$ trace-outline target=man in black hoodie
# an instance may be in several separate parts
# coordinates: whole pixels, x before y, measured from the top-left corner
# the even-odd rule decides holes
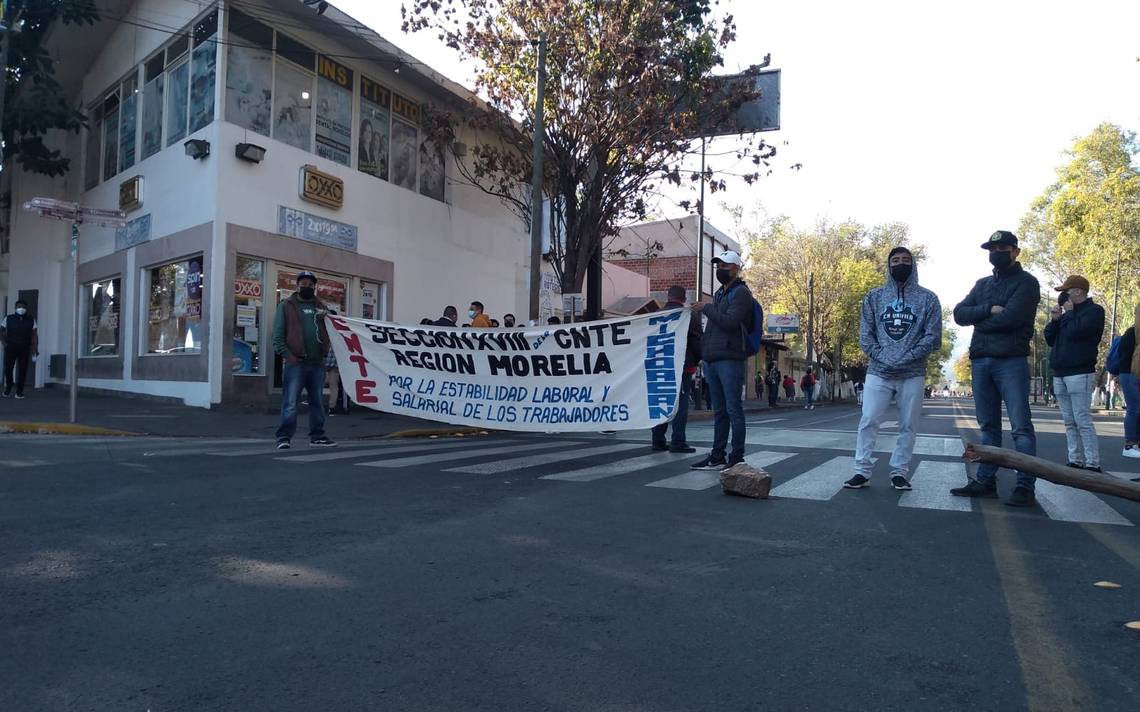
[[[692,379],[701,358],[702,327],[700,317],[694,314],[690,319],[688,331],[683,371],[676,412],[672,421],[672,435],[671,444],[667,444],[665,436],[670,423],[663,423],[652,428],[652,450],[657,451],[668,451],[676,453],[692,453],[697,450],[686,443],[686,431],[688,407],[692,385]],[[670,286],[667,294],[668,300],[664,308],[668,310],[685,307],[686,294],[685,289],[678,285]]]
[[[982,444],[1000,447],[1002,443],[1001,405],[1004,400],[1016,450],[1027,455],[1036,455],[1036,440],[1029,404],[1029,354],[1040,291],[1038,280],[1024,270],[1016,260],[1020,253],[1017,236],[1010,232],[999,229],[981,246],[988,251],[994,274],[979,280],[964,300],[954,308],[954,320],[960,325],[974,327],[969,351],[977,422],[982,432]],[[950,490],[953,495],[971,497],[996,497],[996,464],[984,463],[979,466],[976,477],[964,486]],[[1007,503],[1011,506],[1028,507],[1034,504],[1035,477],[1018,470],[1016,485]]]
[[[1095,387],[1096,362],[1105,324],[1105,311],[1089,297],[1090,283],[1081,275],[1071,275],[1055,290],[1061,293],[1059,303],[1051,310],[1051,320],[1044,330],[1045,339],[1051,348],[1050,363],[1053,375],[1054,392],[1065,423],[1068,452],[1068,466],[1100,472],[1099,443],[1090,410],[1092,393]]]

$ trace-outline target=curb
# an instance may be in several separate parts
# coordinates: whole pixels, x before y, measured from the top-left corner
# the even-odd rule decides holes
[[[8,421],[0,421],[0,433],[40,434],[45,435],[108,436],[131,437],[140,435],[140,433],[85,425],[65,423],[43,423]]]
[[[487,435],[489,431],[483,428],[469,427],[454,427],[452,428],[432,428],[408,429],[399,431],[383,436],[379,439],[429,438],[458,436],[459,437],[470,435]]]

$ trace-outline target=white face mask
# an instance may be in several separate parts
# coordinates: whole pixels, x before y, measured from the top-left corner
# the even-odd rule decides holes
[[[27,311],[25,308],[21,307],[16,309],[16,314],[21,316],[25,315]]]
[[[473,318],[476,316],[476,312],[473,310],[469,310],[468,315],[469,318]]]

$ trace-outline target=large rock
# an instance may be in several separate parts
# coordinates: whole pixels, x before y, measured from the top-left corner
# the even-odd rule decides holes
[[[720,476],[720,482],[724,493],[738,495],[753,498],[767,498],[771,488],[771,476],[764,470],[755,468],[745,463],[740,463],[722,472]]]

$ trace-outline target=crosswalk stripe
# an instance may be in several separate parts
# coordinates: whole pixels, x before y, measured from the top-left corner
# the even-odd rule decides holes
[[[898,421],[893,420],[889,420],[882,423],[880,427],[883,429],[898,429],[899,425]]]
[[[1110,472],[1106,471],[1105,475],[1106,474],[1110,475],[1119,479],[1126,480],[1130,481],[1135,478],[1140,477],[1140,473]]]
[[[822,449],[846,451],[855,451],[857,433],[850,431],[802,430],[771,428],[751,428],[746,435],[746,442],[751,445],[770,447],[793,447],[809,449]],[[961,438],[941,436],[920,435],[916,437],[914,455],[949,456],[959,457],[963,451]],[[877,452],[892,452],[897,442],[898,435],[891,433],[878,435],[874,449]]]
[[[546,443],[526,444],[515,443],[508,446],[477,449],[469,449],[468,451],[439,454],[432,454],[401,458],[358,463],[357,466],[392,468],[416,466],[495,455],[518,454],[524,447],[529,450],[549,449],[558,447],[582,445],[582,442],[550,442]]]
[[[842,487],[843,483],[854,470],[854,457],[836,457],[778,486],[771,491],[771,496],[816,500],[830,500]]]
[[[220,445],[239,445],[243,446],[268,442],[264,439],[240,438],[199,439],[183,438],[157,439],[153,438],[139,439],[129,439],[119,438],[112,442],[88,443],[83,449],[92,450],[121,450],[141,448],[148,448],[157,452],[164,446],[173,446],[172,450],[177,448],[180,453],[194,449],[199,453],[210,447],[216,447]]]
[[[275,443],[262,441],[260,445],[249,447],[224,450],[213,450],[205,452],[204,455],[223,457],[237,457],[261,454],[269,454],[279,452],[276,448]],[[352,442],[348,443],[342,442],[338,443],[337,449],[342,450],[366,447],[376,447],[382,443],[373,442]],[[407,445],[407,441],[391,441],[393,446],[397,443]]]
[[[620,443],[614,445],[610,445],[523,457],[448,469],[447,472],[459,472],[475,474],[491,474],[527,468],[535,466],[586,458],[592,456],[618,452],[647,447],[642,443]]]
[[[664,452],[658,452],[650,455],[608,463],[571,471],[543,476],[542,479],[582,482],[588,482],[624,474],[661,465],[667,465],[679,459],[693,458],[692,454]]]
[[[954,487],[963,486],[968,477],[965,463],[959,462],[931,461],[921,461],[915,470],[911,483],[914,489],[903,493],[899,499],[898,506],[911,508],[934,509],[969,512],[974,508],[971,498],[951,495],[949,490]]]
[[[649,483],[645,486],[686,490],[703,490],[719,485],[720,472],[711,471],[699,471],[691,470],[685,473]],[[745,462],[753,467],[761,469],[794,456],[795,453],[763,451],[759,451],[745,455]]]
[[[1125,526],[1132,526],[1131,522],[1094,494],[1083,490],[1068,487],[1038,479],[1036,486],[1036,499],[1048,516],[1052,519],[1071,522],[1109,524]]]
[[[296,455],[278,457],[274,459],[289,462],[322,462],[400,453],[421,452],[429,448],[433,451],[448,450],[459,448],[473,448],[490,444],[486,442],[468,442],[433,443],[427,446],[423,443],[411,444],[402,444],[397,447],[379,447],[375,448],[344,451],[325,451],[318,454]]]

